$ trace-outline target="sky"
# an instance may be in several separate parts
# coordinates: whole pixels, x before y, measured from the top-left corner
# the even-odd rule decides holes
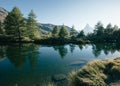
[[[74,24],[75,29],[80,30],[84,28],[86,24],[88,24],[92,27],[94,27],[97,22],[100,21],[102,22],[105,27],[108,23],[111,23],[112,25],[117,24],[120,28],[120,0],[0,0],[0,7],[2,7],[9,11],[11,11],[15,6],[19,7],[19,8],[24,16],[26,18],[32,8],[37,17],[37,21],[41,23],[49,23],[57,25],[61,25],[63,24],[72,27]]]

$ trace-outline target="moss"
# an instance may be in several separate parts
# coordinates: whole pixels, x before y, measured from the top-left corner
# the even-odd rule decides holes
[[[109,59],[102,61],[104,60],[98,60],[90,62],[85,66],[77,71],[75,72],[70,73],[69,78],[69,82],[70,86],[106,86],[110,85],[110,84],[115,82],[119,80],[120,80],[120,58],[117,58],[113,59]]]

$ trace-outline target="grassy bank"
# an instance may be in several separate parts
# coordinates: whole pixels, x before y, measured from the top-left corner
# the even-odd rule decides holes
[[[111,85],[111,84],[116,82],[120,80],[120,57],[118,58],[113,59],[109,59],[102,61],[104,60],[99,60],[90,62],[85,66],[77,71],[75,71],[71,72],[69,78],[69,82],[70,86],[107,86]]]

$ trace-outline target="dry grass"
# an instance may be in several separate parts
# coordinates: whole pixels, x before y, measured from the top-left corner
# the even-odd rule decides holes
[[[115,82],[119,80],[120,80],[120,58],[115,58],[117,59],[109,59],[102,61],[104,60],[100,60],[89,62],[87,65],[75,72],[76,71],[71,72],[69,76],[69,80],[68,78],[70,86],[106,86],[110,85],[110,84]]]

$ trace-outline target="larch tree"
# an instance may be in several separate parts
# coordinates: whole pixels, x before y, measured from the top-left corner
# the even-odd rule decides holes
[[[70,35],[71,37],[75,37],[77,33],[77,32],[74,27],[73,25],[70,31]]]
[[[59,29],[58,26],[55,26],[53,29],[52,33],[53,37],[57,37],[59,33]]]
[[[22,28],[26,25],[25,24],[23,16],[21,12],[18,7],[14,7],[12,11],[10,12],[9,13],[4,22],[5,28],[4,26],[6,34],[7,35],[9,35],[17,39],[19,39],[20,42],[22,38],[22,32],[26,32],[24,30],[26,29]]]
[[[66,38],[68,36],[68,32],[65,26],[66,25],[62,25],[62,26],[59,33],[59,37],[64,38]]]
[[[35,13],[33,11],[32,9],[28,16],[27,23],[27,27],[29,36],[31,39],[35,39],[40,37],[40,32],[37,24],[36,17]]]
[[[81,29],[80,33],[78,33],[77,37],[80,38],[84,38],[85,36],[83,29],[82,31]]]

